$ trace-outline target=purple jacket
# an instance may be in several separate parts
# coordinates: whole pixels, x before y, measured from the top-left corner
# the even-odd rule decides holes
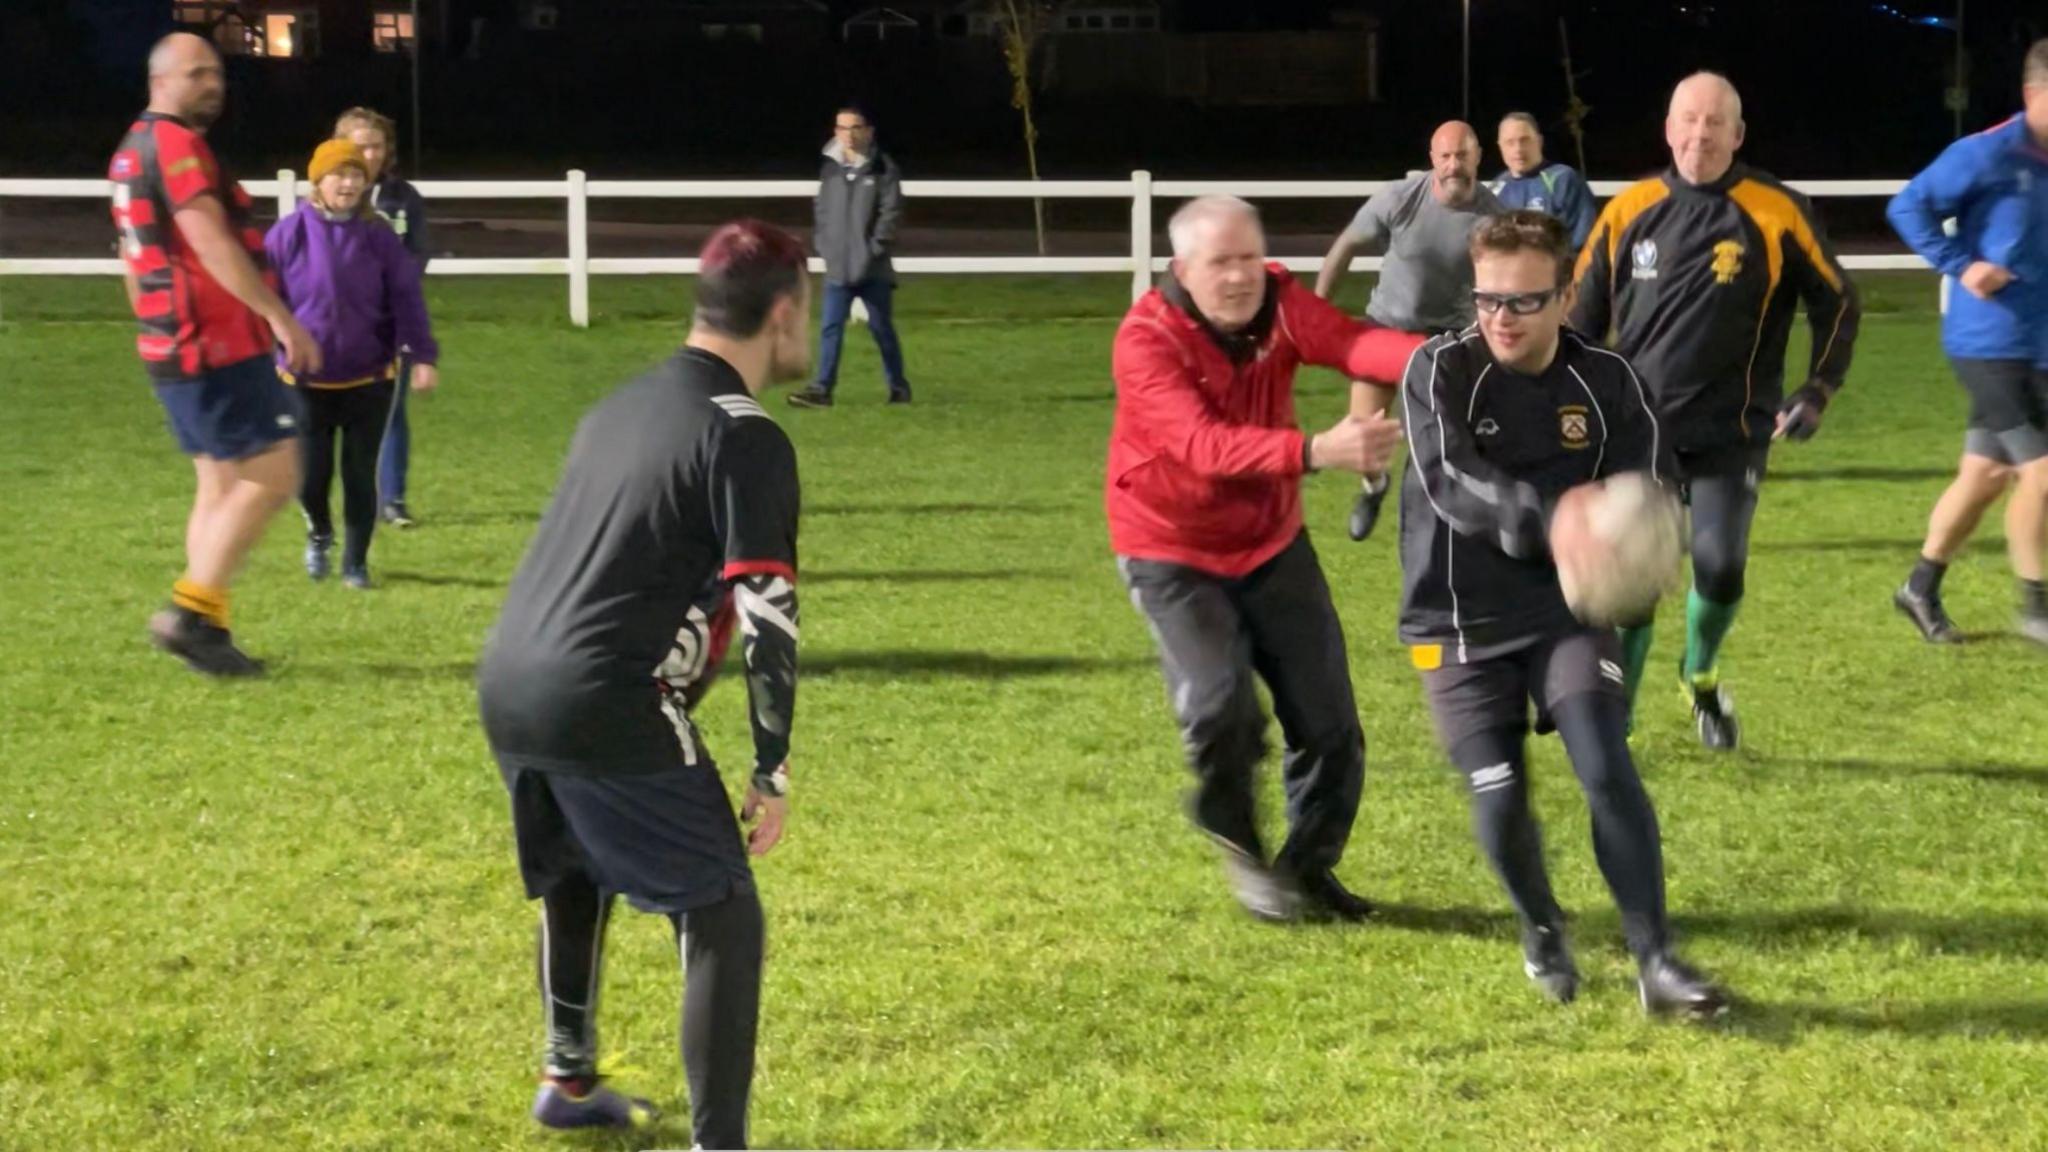
[[[401,351],[415,363],[436,364],[438,351],[423,300],[419,265],[390,226],[374,215],[334,220],[308,201],[272,227],[264,241],[271,264],[277,271],[282,299],[315,339],[323,354],[323,370],[301,381],[311,385],[349,385],[389,377]]]

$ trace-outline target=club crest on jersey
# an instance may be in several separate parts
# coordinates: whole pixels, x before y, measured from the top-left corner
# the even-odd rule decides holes
[[[1587,447],[1589,440],[1589,414],[1587,409],[1581,406],[1565,406],[1558,409],[1561,443],[1564,448],[1576,450]]]
[[[1632,278],[1636,280],[1653,280],[1657,278],[1658,247],[1654,240],[1646,239],[1635,243],[1631,249],[1632,269]]]
[[[1725,240],[1714,245],[1712,267],[1718,284],[1726,285],[1733,283],[1742,270],[1746,248],[1739,241]]]
[[[1487,437],[1497,436],[1500,432],[1500,428],[1497,422],[1491,417],[1481,418],[1475,429],[1475,435]]]

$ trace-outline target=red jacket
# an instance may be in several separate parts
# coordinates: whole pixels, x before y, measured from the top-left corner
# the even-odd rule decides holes
[[[1372,382],[1396,383],[1423,337],[1356,322],[1272,263],[1267,285],[1275,300],[1270,327],[1245,362],[1235,363],[1202,322],[1154,288],[1134,304],[1118,331],[1112,357],[1118,400],[1109,446],[1105,503],[1113,551],[1121,556],[1174,563],[1226,577],[1246,575],[1283,550],[1301,532],[1300,479],[1305,470],[1304,435],[1297,427],[1293,393],[1294,374],[1302,364],[1324,366]]]

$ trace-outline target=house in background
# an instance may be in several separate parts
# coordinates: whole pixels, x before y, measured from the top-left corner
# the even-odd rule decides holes
[[[408,0],[372,0],[368,4],[346,0],[165,0],[175,26],[209,37],[223,55],[277,59],[313,59],[332,53],[346,56],[369,52],[396,54],[413,50],[421,30],[414,25],[415,5]],[[446,11],[437,0],[422,0],[423,20]]]

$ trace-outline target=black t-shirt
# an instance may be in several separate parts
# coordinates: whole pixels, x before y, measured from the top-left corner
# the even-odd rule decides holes
[[[503,766],[599,774],[647,773],[675,766],[679,740],[684,761],[694,762],[703,751],[680,710],[664,710],[656,671],[679,648],[700,643],[705,595],[721,581],[764,572],[795,580],[799,487],[793,448],[786,435],[749,394],[736,370],[715,355],[688,348],[601,402],[579,425],[559,486],[511,586],[479,669],[480,708],[487,737]]]

